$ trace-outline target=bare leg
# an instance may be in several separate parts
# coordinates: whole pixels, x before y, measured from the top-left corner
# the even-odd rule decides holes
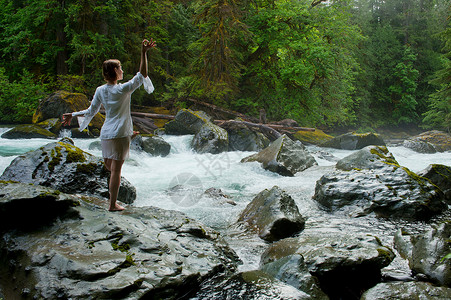
[[[111,172],[111,167],[112,159],[104,158],[104,163],[107,170]]]
[[[125,208],[121,206],[116,203],[120,185],[121,177],[121,169],[124,162],[124,160],[109,160],[111,161],[110,170],[111,171],[110,178],[109,186],[110,198],[110,205],[109,210],[112,211],[121,211]]]

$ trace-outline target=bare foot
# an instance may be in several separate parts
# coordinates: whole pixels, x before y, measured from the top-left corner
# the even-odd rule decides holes
[[[109,211],[113,212],[116,211],[123,211],[125,208],[117,204],[116,205],[112,207],[110,205]]]

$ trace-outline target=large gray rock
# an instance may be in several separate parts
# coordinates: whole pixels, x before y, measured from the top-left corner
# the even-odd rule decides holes
[[[165,124],[164,129],[165,127],[165,133],[173,135],[178,135],[195,134],[200,131],[201,127],[206,123],[211,122],[211,118],[206,114],[202,111],[194,111],[187,109],[182,109],[176,114],[175,119]]]
[[[447,203],[451,205],[451,167],[439,164],[431,164],[425,169],[417,173],[421,177],[427,178],[428,179],[442,190],[447,200]]]
[[[67,195],[51,190],[40,187],[33,191],[31,185],[17,184],[10,185],[0,184],[0,211],[2,215],[35,215],[34,220],[46,217],[46,221],[35,224],[26,222],[28,230],[17,231],[13,225],[22,223],[21,217],[11,221],[10,230],[2,232],[0,243],[1,256],[0,263],[0,284],[7,299],[180,299],[196,292],[200,283],[214,276],[219,272],[229,273],[235,271],[237,258],[233,251],[225,244],[217,232],[189,218],[182,213],[150,207],[128,208],[122,213],[111,213],[102,208],[98,204],[106,205],[106,201],[94,197]],[[59,206],[57,220],[55,218],[54,205]],[[24,191],[21,195],[19,189]]]
[[[294,142],[287,135],[283,135],[269,145],[269,146],[258,153],[242,159],[241,163],[257,161],[261,163],[264,169],[277,173],[284,176],[294,176],[297,172],[301,172],[310,167],[317,164],[317,163],[313,156],[305,150],[304,146],[299,142]]]
[[[319,299],[295,288],[259,270],[241,272],[220,282],[206,282],[201,288],[200,292],[195,295],[195,299],[222,299],[245,300],[284,300]]]
[[[294,287],[310,296],[308,299],[325,300],[330,298],[320,289],[318,280],[316,277],[312,276],[305,263],[304,257],[298,253],[293,255],[289,255],[270,263],[268,263],[262,266],[261,270],[268,274],[285,283]]]
[[[259,193],[246,207],[241,214],[238,221],[246,225],[250,228],[257,231],[260,238],[269,241],[273,241],[288,237],[300,232],[304,229],[305,220],[299,212],[298,208],[293,199],[287,193],[275,185],[271,190],[265,190]]]
[[[192,147],[196,152],[201,153],[208,153],[217,154],[223,152],[228,151],[228,135],[226,130],[210,122],[207,122],[201,126],[200,130],[196,133],[192,141]]]
[[[19,139],[40,138],[46,138],[48,139],[57,138],[57,135],[48,130],[36,125],[30,124],[25,124],[23,125],[19,125],[6,132],[2,134],[1,138],[12,139]]]
[[[451,136],[444,132],[435,130],[431,131],[425,132],[418,135],[405,140],[403,143],[403,147],[409,148],[417,152],[422,153],[431,153],[449,151],[451,150]]]
[[[153,156],[160,156],[164,157],[169,155],[171,149],[171,145],[165,141],[162,137],[156,136],[147,136],[137,135],[132,141],[130,146],[131,150],[134,150],[140,152],[145,152],[150,154]]]
[[[229,138],[229,151],[260,151],[269,145],[270,141],[260,132],[256,131],[242,123],[237,122],[233,121],[227,121],[220,126],[227,131]]]
[[[263,253],[261,260],[261,268],[268,264],[272,264],[283,259],[284,261],[279,265],[285,269],[296,269],[300,260],[292,259],[296,255],[303,257],[306,267],[312,275],[318,278],[322,291],[334,299],[355,299],[357,295],[381,281],[381,269],[389,265],[395,256],[391,249],[381,244],[380,240],[376,237],[361,233],[324,230],[318,228],[305,230],[297,237],[284,239],[274,243]]]
[[[371,145],[382,146],[386,146],[384,140],[377,134],[372,133],[360,134],[354,133],[347,133],[336,137],[319,145],[325,147],[348,150],[357,150]]]
[[[412,220],[423,220],[440,213],[447,208],[444,202],[444,193],[427,179],[419,176],[408,169],[399,165],[385,147],[369,146],[337,162],[336,170],[326,174],[317,181],[313,198],[327,210],[332,212],[341,211],[354,216],[365,215],[374,212],[377,216],[389,218],[398,218]]]
[[[104,166],[103,160],[79,149],[78,147],[74,146],[72,141],[66,138],[59,142],[51,143],[33,151],[28,152],[15,158],[0,177],[0,180],[11,181],[15,181],[51,187],[65,193],[78,193],[99,196],[109,198],[108,183],[109,173]],[[132,203],[136,198],[136,189],[126,179],[122,177],[118,200],[125,203]]]
[[[395,246],[401,256],[409,261],[409,266],[415,274],[423,274],[431,281],[437,284],[451,287],[451,259],[444,260],[444,257],[451,252],[451,245],[450,241],[451,231],[451,221],[447,221],[427,232],[423,234],[419,234],[411,235],[404,231],[399,230],[395,237]]]
[[[429,283],[423,282],[389,282],[385,283],[380,283],[363,294],[360,300],[383,300],[390,299],[405,300],[420,299],[424,300],[443,299],[451,299],[451,288],[441,287],[437,287]]]

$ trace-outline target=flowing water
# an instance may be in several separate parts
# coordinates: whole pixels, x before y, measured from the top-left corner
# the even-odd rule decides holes
[[[268,245],[254,234],[246,232],[235,224],[240,213],[255,196],[264,189],[270,189],[276,185],[286,191],[296,202],[302,215],[307,218],[306,228],[316,227],[333,232],[337,230],[349,233],[356,232],[364,232],[378,236],[385,245],[393,247],[393,235],[401,226],[420,231],[428,227],[424,223],[404,223],[378,219],[372,216],[354,218],[344,215],[327,213],[319,209],[312,199],[316,182],[322,175],[332,170],[337,159],[345,157],[354,151],[328,149],[311,146],[307,147],[319,164],[300,173],[293,177],[284,177],[262,169],[258,163],[240,163],[241,159],[254,153],[252,152],[231,152],[214,155],[210,154],[198,154],[189,149],[193,136],[171,136],[165,135],[164,139],[171,144],[171,153],[166,157],[153,157],[145,153],[131,152],[130,158],[124,165],[122,174],[137,188],[137,199],[133,205],[140,207],[151,206],[180,211],[221,232],[229,244],[243,261],[238,270],[243,271],[258,269],[261,254]],[[431,154],[420,154],[400,146],[387,147],[400,164],[415,172],[422,170],[432,163],[436,163],[451,166],[451,152]],[[16,156],[55,141],[46,139],[11,140],[0,138],[0,175]],[[385,271],[393,273],[405,274],[409,271],[406,262],[398,257]],[[100,150],[89,150],[89,144],[98,139],[74,139],[75,145],[92,154],[101,157]],[[218,188],[231,198],[212,197],[203,194],[209,188]],[[0,128],[0,135],[9,129]]]

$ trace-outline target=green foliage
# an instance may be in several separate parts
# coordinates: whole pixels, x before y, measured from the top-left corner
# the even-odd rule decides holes
[[[256,116],[260,108],[265,108],[269,120],[292,118],[304,126],[331,126],[342,125],[376,129],[385,125],[418,124],[420,115],[426,128],[450,129],[450,48],[441,44],[449,45],[449,3],[445,0],[345,0],[323,1],[301,0],[192,0],[184,1],[106,0],[62,1],[26,0],[14,1],[0,0],[0,45],[1,81],[6,87],[0,91],[0,122],[22,122],[28,119],[44,91],[65,90],[92,95],[96,87],[102,83],[101,66],[104,59],[115,58],[121,60],[127,81],[139,70],[140,40],[152,37],[158,42],[149,57],[149,72],[156,89],[150,96],[141,89],[133,94],[133,103],[153,106],[168,101],[185,108],[184,98],[192,97]],[[437,32],[444,32],[440,41]]]
[[[447,28],[441,35],[445,45],[443,49],[446,54],[443,57],[443,69],[437,71],[434,79],[430,82],[437,87],[437,91],[430,96],[429,101],[429,110],[424,114],[424,118],[423,120],[425,128],[439,128],[447,130],[449,132],[451,129],[451,28]]]
[[[33,81],[32,75],[28,71],[24,70],[20,81],[16,81],[10,82],[5,73],[5,69],[0,67],[0,84],[2,88],[0,91],[0,120],[4,123],[31,123],[31,119],[39,103],[39,100],[43,98],[47,93],[45,85],[37,84]]]

